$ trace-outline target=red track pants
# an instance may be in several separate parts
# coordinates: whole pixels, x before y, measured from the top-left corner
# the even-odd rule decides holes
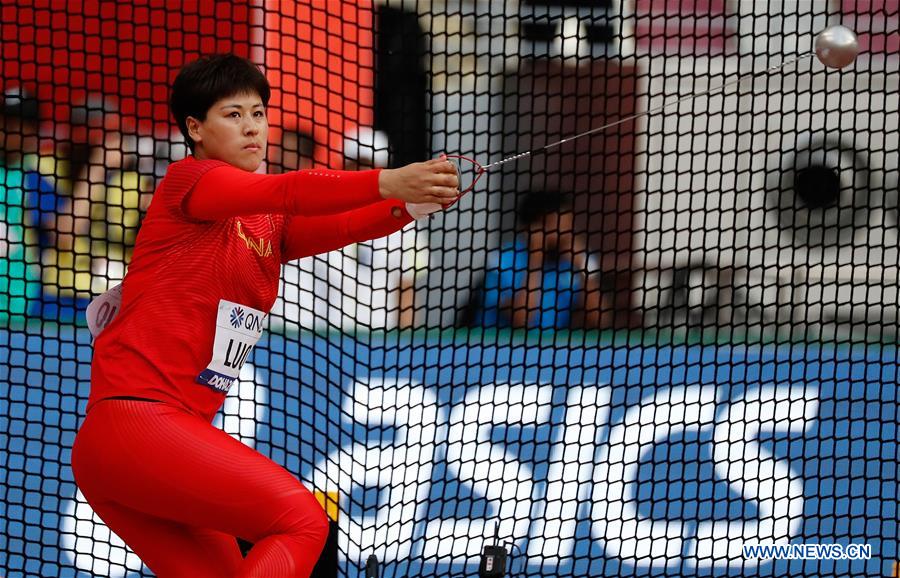
[[[314,496],[284,468],[198,417],[164,403],[111,399],[95,404],[78,432],[72,452],[74,478],[86,499],[111,530],[121,537],[159,578],[255,578],[308,577],[321,553],[329,529],[326,515]],[[242,559],[235,537],[240,537],[255,544],[246,559]]]

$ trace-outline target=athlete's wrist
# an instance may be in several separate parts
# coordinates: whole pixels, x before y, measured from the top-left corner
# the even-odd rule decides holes
[[[380,169],[378,176],[378,185],[379,195],[386,200],[397,197],[396,196],[393,190],[393,178],[394,169]]]

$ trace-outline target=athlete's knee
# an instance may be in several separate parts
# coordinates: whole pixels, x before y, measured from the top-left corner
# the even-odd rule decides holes
[[[328,537],[329,531],[329,520],[323,509],[318,514],[312,517],[310,532],[313,538],[318,545],[320,549],[324,548],[325,543]]]
[[[329,528],[328,518],[322,507],[311,493],[304,492],[293,497],[285,507],[283,511],[283,520],[282,529],[283,533],[312,546],[322,547],[327,539]]]
[[[329,521],[325,512],[315,499],[314,506],[306,508],[295,524],[295,533],[299,533],[307,537],[310,541],[323,548],[328,535],[329,529]]]

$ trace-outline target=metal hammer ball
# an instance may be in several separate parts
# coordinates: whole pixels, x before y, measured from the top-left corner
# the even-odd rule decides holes
[[[835,25],[825,29],[816,36],[815,43],[815,52],[819,60],[827,67],[838,69],[843,68],[854,61],[859,52],[859,46],[857,38],[853,31],[843,26]]]

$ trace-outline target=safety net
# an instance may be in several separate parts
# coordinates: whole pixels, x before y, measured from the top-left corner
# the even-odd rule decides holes
[[[170,164],[191,154],[168,109],[170,85],[181,66],[204,54],[231,52],[257,63],[271,84],[267,157],[260,173],[312,169],[391,169],[447,154],[459,169],[459,201],[390,235],[284,264],[277,299],[214,424],[284,467],[317,495],[331,520],[329,540],[313,576],[858,576],[898,576],[898,564],[898,154],[900,7],[898,0],[745,2],[726,0],[289,0],[82,2],[48,0],[0,4],[0,90],[0,576],[151,576],[153,571],[95,513],[73,481],[71,446],[86,413],[93,349],[85,309],[122,283],[154,192]],[[814,53],[824,30],[839,24],[854,32],[860,54],[845,67],[829,67]],[[481,559],[486,546],[502,547],[506,558]],[[116,305],[105,306],[101,326],[114,318]]]

